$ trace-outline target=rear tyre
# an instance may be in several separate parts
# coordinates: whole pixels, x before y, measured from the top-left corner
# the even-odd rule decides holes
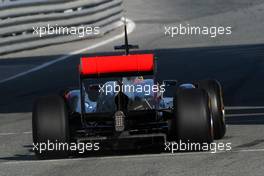
[[[225,116],[224,111],[224,106],[222,94],[222,88],[219,82],[215,80],[203,80],[198,83],[198,87],[202,89],[206,90],[209,96],[211,108],[212,117],[213,121],[214,131],[214,139],[222,139],[224,136],[226,132]]]
[[[174,98],[174,113],[172,118],[169,124],[169,138],[174,140],[175,139],[179,141],[188,142],[207,143],[211,143],[213,140],[213,135],[212,124],[209,106],[209,99],[207,94],[204,90],[200,89],[183,89],[179,88]]]
[[[56,158],[64,158],[68,156],[68,152],[65,148],[57,151],[53,145],[62,143],[65,144],[69,144],[69,133],[68,114],[65,102],[63,98],[59,96],[47,96],[37,100],[33,108],[32,120],[33,138],[34,145],[38,144],[39,148],[41,143],[42,143],[43,147],[45,143],[47,148],[49,143],[51,149],[55,150],[49,150],[41,151],[35,149],[34,151],[37,157],[41,159]]]

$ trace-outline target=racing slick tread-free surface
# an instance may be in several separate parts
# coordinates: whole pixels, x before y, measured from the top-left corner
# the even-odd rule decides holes
[[[206,90],[209,96],[211,106],[211,110],[213,122],[214,132],[214,139],[222,139],[224,136],[226,132],[226,128],[225,119],[223,111],[224,108],[222,90],[221,84],[218,81],[214,80],[203,80],[198,83],[198,87],[202,89]]]
[[[171,121],[170,130],[178,141],[179,140],[186,142],[211,143],[213,140],[213,136],[211,128],[211,119],[209,107],[209,99],[207,94],[205,90],[199,89],[181,89],[181,88],[177,90],[177,93],[174,98],[174,117]]]
[[[48,96],[39,98],[36,102],[33,108],[32,120],[33,138],[33,143],[46,143],[46,145],[48,141],[55,143],[69,143],[69,133],[68,114],[65,102],[63,98],[59,96],[55,96],[51,95],[53,96]],[[41,159],[52,158],[58,158],[67,157],[68,153],[66,150],[54,150],[52,151],[46,151],[42,153],[35,151],[36,155]]]

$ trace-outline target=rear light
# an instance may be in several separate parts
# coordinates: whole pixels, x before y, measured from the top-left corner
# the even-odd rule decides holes
[[[115,131],[120,132],[124,131],[125,129],[125,116],[123,112],[121,111],[117,111],[114,116],[115,127]]]

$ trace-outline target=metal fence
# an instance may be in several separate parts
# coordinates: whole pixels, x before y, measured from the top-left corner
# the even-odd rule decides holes
[[[49,45],[62,43],[77,40],[97,37],[101,36],[117,27],[119,21],[121,17],[122,9],[122,0],[48,0],[6,0],[1,2],[0,3],[0,54],[4,54],[16,51],[34,48]],[[50,35],[45,35],[41,36],[34,34],[34,28],[42,28],[47,26],[72,27],[100,27],[100,35],[88,35],[80,38],[78,35],[60,35],[56,34]]]

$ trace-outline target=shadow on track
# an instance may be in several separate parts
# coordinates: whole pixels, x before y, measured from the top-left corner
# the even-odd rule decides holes
[[[157,79],[176,79],[182,82],[186,82],[203,79],[218,79],[222,84],[224,88],[224,95],[225,105],[231,106],[246,105],[252,106],[255,105],[264,105],[264,81],[262,81],[264,73],[264,44],[257,45],[222,46],[216,47],[185,48],[175,49],[155,49],[154,53],[157,59]],[[49,94],[57,93],[68,87],[78,87],[78,65],[81,55],[76,55],[45,68],[10,81],[0,84],[0,113],[31,112],[33,102],[37,97]],[[7,64],[11,64],[18,65],[18,63],[28,65],[33,63],[49,61],[60,56],[47,56],[35,58],[21,58],[15,60],[11,58],[0,60],[0,65]],[[147,53],[154,51],[137,51],[136,53],[146,52]],[[108,55],[112,53],[99,53],[99,55]]]
[[[226,118],[226,123],[229,125],[264,125],[264,118],[263,114],[262,116],[253,116],[247,115],[249,116],[238,116],[230,117]]]

